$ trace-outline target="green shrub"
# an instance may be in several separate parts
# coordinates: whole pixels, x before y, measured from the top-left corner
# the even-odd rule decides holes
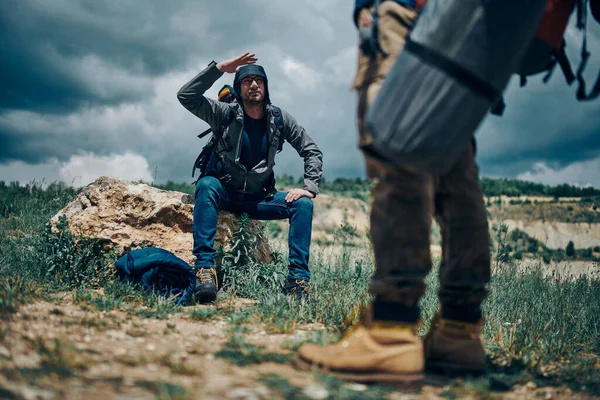
[[[571,257],[575,256],[576,252],[575,251],[575,247],[573,241],[569,241],[567,245],[565,250],[566,252],[566,256]]]
[[[45,239],[38,249],[38,255],[43,268],[40,272],[45,279],[65,289],[88,288],[100,288],[114,279],[115,271],[113,265],[116,259],[116,254],[103,251],[103,241],[98,239],[81,237],[76,237],[70,232],[65,217],[61,216],[54,230],[47,226]]]

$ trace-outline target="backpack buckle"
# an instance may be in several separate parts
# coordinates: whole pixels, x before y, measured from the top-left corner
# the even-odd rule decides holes
[[[220,177],[219,176],[219,180],[223,183],[226,184],[231,182],[232,178],[231,174],[227,174]]]

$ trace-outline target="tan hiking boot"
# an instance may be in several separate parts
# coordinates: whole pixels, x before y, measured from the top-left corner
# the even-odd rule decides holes
[[[315,366],[343,379],[360,382],[370,382],[406,384],[419,383],[423,378],[424,359],[422,342],[415,332],[417,326],[386,321],[374,321],[369,328],[362,324],[350,331],[337,343],[322,347],[310,344],[303,345],[299,350],[296,365],[305,369]]]
[[[429,333],[424,339],[425,355],[425,366],[428,371],[455,374],[479,375],[485,373],[485,353],[481,333],[482,321],[475,323],[467,323],[460,321],[442,319],[438,314],[432,324]]]

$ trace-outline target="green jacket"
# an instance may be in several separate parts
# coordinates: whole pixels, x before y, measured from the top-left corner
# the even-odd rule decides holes
[[[284,140],[290,143],[304,160],[304,189],[317,195],[322,173],[322,153],[306,132],[289,113],[281,109],[284,125],[284,132],[278,132],[272,110],[274,106],[266,104],[266,110],[268,122],[267,137],[269,145],[267,159],[262,161],[249,171],[239,162],[242,142],[244,114],[242,106],[238,102],[226,103],[204,97],[204,93],[224,74],[216,68],[216,62],[211,62],[207,67],[179,90],[177,97],[181,104],[199,118],[207,122],[214,132],[218,131],[219,126],[229,110],[233,111],[235,118],[222,134],[224,140],[218,142],[216,147],[215,152],[224,169],[224,173],[231,176],[231,184],[235,189],[245,193],[255,193],[261,191],[268,180],[275,164],[275,155],[281,147]]]

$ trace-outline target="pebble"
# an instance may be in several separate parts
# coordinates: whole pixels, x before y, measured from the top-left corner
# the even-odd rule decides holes
[[[307,397],[314,400],[323,400],[328,398],[329,394],[327,390],[322,386],[317,384],[310,384],[303,389],[303,394]]]
[[[368,388],[367,386],[363,384],[353,383],[352,384],[348,384],[347,387],[351,390],[362,392],[367,390]]]
[[[261,400],[261,397],[253,389],[249,388],[237,388],[232,390],[227,394],[227,398],[231,400]]]
[[[533,389],[537,388],[537,386],[534,382],[531,381],[529,382],[524,386],[528,389]]]
[[[11,354],[9,350],[5,347],[4,346],[0,346],[0,356],[4,358],[9,359],[11,358]]]

